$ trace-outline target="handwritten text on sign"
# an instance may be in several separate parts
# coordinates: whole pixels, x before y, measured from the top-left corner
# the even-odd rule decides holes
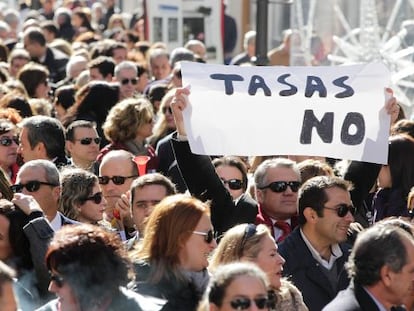
[[[186,62],[182,64],[183,85],[191,85],[190,105],[184,112],[184,120],[192,151],[199,154],[223,155],[302,155],[323,156],[379,163],[387,163],[389,118],[384,109],[384,87],[389,84],[389,73],[385,66],[380,63],[337,67],[246,67],[215,65]]]

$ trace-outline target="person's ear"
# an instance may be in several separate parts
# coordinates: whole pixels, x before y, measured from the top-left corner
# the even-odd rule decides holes
[[[380,272],[381,281],[383,282],[386,287],[391,287],[393,283],[392,280],[392,273],[393,273],[391,269],[390,269],[388,265],[385,265],[381,267]]]
[[[319,217],[314,209],[310,207],[306,207],[303,212],[303,214],[305,218],[308,223],[315,223]]]

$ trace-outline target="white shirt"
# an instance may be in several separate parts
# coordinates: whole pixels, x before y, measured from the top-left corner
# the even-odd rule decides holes
[[[59,230],[62,226],[62,220],[59,213],[56,213],[56,215],[54,219],[50,222],[50,224],[52,228],[55,232]]]
[[[328,261],[323,258],[316,249],[312,246],[310,242],[306,237],[303,232],[301,228],[300,233],[304,241],[311,253],[315,260],[319,262],[322,266],[329,270],[332,268],[335,262],[338,258],[342,257],[343,253],[338,244],[333,244],[329,247],[331,247],[331,255]]]

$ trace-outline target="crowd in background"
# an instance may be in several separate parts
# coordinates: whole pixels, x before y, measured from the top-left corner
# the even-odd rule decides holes
[[[233,155],[196,155],[191,152],[183,119],[183,110],[188,108],[189,89],[182,88],[181,61],[209,62],[203,41],[191,40],[170,52],[165,42],[147,42],[144,37],[144,17],[133,13],[128,21],[113,1],[40,0],[41,8],[33,10],[21,0],[19,10],[5,9],[0,15],[0,310],[80,311],[135,310],[215,311],[238,310],[414,310],[414,230],[411,223],[414,205],[414,122],[407,118],[393,95],[384,105],[391,118],[388,165],[338,159],[292,155],[270,155],[266,157],[241,157]],[[232,55],[237,34],[232,26],[231,47],[226,44],[226,61],[232,65],[254,65],[256,31],[244,33],[242,54]],[[268,52],[269,65],[289,65],[290,42],[298,35],[288,29],[283,35],[283,43]],[[312,64],[324,64],[324,55],[318,50]]]

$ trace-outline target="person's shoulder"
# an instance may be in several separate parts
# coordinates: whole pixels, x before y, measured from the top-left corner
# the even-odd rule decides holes
[[[158,311],[162,309],[166,302],[165,300],[159,298],[148,296],[144,296],[131,290],[121,287],[119,291],[119,295],[114,301],[109,310],[116,310],[147,311]]]
[[[55,299],[49,302],[34,311],[58,311],[58,299]]]

